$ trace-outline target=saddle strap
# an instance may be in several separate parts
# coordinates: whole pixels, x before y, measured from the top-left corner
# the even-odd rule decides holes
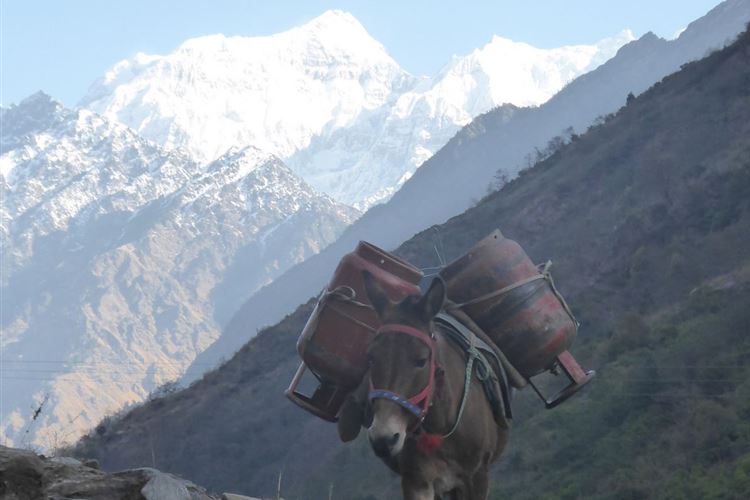
[[[493,408],[496,419],[505,418],[512,419],[512,409],[511,405],[512,393],[506,372],[501,361],[495,353],[493,348],[477,336],[461,322],[450,314],[445,312],[440,312],[435,318],[436,322],[442,326],[447,336],[469,355],[469,362],[473,364],[475,357],[477,369],[477,377],[482,383],[485,393]],[[498,395],[497,386],[500,390]]]

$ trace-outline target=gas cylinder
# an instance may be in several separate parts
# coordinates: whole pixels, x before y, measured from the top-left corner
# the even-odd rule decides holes
[[[286,394],[292,401],[314,414],[329,421],[334,421],[346,395],[359,384],[367,368],[366,353],[370,342],[380,324],[377,316],[368,299],[363,282],[363,271],[368,271],[393,301],[402,301],[407,295],[420,294],[419,283],[423,276],[421,271],[403,260],[365,241],[360,241],[355,250],[342,258],[330,282],[321,295],[299,338],[297,345],[298,352],[303,360]],[[319,385],[311,397],[298,393],[296,388],[304,372],[309,369],[319,381]]]
[[[528,379],[553,367],[557,361],[557,357],[571,345],[577,333],[577,323],[566,304],[555,288],[548,273],[534,264],[518,243],[503,236],[500,231],[496,230],[478,243],[465,254],[445,267],[440,273],[446,284],[448,298],[465,312],[498,346],[517,370]]]

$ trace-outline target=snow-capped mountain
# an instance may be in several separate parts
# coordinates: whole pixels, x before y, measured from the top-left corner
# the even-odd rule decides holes
[[[133,130],[84,109],[73,112],[41,93],[3,111],[3,123],[0,186],[2,190],[2,377],[3,411],[0,435],[17,445],[34,444],[49,447],[70,439],[125,403],[141,400],[160,383],[177,378],[188,364],[218,336],[222,324],[249,295],[288,268],[332,242],[357,213],[314,191],[275,156],[250,146],[234,149],[204,167],[199,165],[180,149],[166,150],[139,137]],[[32,421],[33,408],[46,400],[39,418]]]
[[[490,43],[466,56],[453,58],[436,76],[422,81],[390,103],[373,112],[363,113],[351,126],[326,131],[313,139],[309,146],[288,159],[289,165],[318,189],[345,203],[364,209],[386,200],[402,186],[421,165],[450,140],[455,133],[477,116],[505,103],[521,106],[541,105],[576,77],[594,69],[616,54],[617,49],[634,39],[632,32],[625,30],[614,37],[605,39],[593,45],[568,46],[551,49],[541,49],[495,36]]]
[[[497,37],[485,46],[464,57],[455,57],[434,77],[414,77],[401,68],[351,14],[331,10],[301,27],[267,37],[227,37],[216,35],[187,40],[172,53],[162,56],[140,54],[116,65],[93,86],[79,104],[125,124],[166,148],[184,146],[200,161],[212,160],[231,147],[254,145],[278,155],[315,188],[347,204],[363,209],[388,198],[423,162],[448,141],[455,132],[474,117],[504,102],[521,106],[542,104],[572,79],[611,58],[621,46],[634,38],[628,30],[595,44],[543,49]]]
[[[363,111],[376,109],[417,81],[405,72],[351,15],[337,11],[331,11],[302,26],[273,36],[249,37],[214,35],[187,40],[170,54],[163,56],[141,54],[117,64],[102,78],[94,83],[80,105],[127,124],[145,137],[167,147],[184,146],[200,161],[214,160],[229,148],[251,144],[284,158],[303,148],[328,125],[339,127],[347,126]]]
[[[40,92],[23,101],[20,105],[2,110],[3,130],[0,139],[0,187],[3,191],[3,223],[0,227],[8,252],[3,263],[9,267],[3,271],[11,271],[33,255],[33,244],[39,238],[66,231],[74,232],[93,218],[107,213],[133,211],[150,201],[173,191],[198,172],[198,166],[181,150],[166,151],[142,139],[124,125],[106,120],[88,110],[72,111]],[[9,278],[11,272],[3,272],[3,282]]]

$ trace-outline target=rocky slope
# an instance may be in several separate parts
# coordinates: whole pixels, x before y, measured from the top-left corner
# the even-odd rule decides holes
[[[244,306],[234,325],[226,330],[217,342],[200,356],[199,363],[215,364],[219,358],[229,356],[250,338],[249,332],[260,326],[272,324],[298,305],[317,293],[324,285],[341,257],[363,239],[385,248],[393,248],[414,234],[464,211],[487,193],[488,185],[495,183],[499,170],[505,180],[510,179],[556,136],[572,125],[576,131],[582,131],[600,117],[616,110],[624,104],[628,93],[638,94],[687,62],[701,57],[740,33],[750,18],[750,0],[728,0],[688,26],[677,40],[666,41],[649,34],[623,47],[616,56],[595,70],[576,79],[546,103],[538,108],[517,108],[513,106],[502,106],[477,118],[420,168],[389,202],[373,208],[344,232],[336,242],[310,260],[293,268],[253,296]],[[204,364],[190,369],[189,381],[204,371]],[[441,236],[433,231],[434,244],[439,248]]]
[[[267,37],[249,37],[216,35],[188,40],[169,55],[140,55],[117,64],[90,88],[80,105],[128,125],[147,138],[168,148],[183,146],[202,162],[215,159],[231,147],[253,145],[280,157],[315,188],[344,203],[363,209],[392,195],[421,164],[476,115],[506,101],[522,105],[541,104],[572,79],[609,59],[619,47],[633,38],[627,31],[594,44],[544,50],[498,38],[468,56],[454,59],[434,77],[415,77],[403,70],[351,14],[339,11],[330,11],[299,27]]]
[[[208,494],[204,489],[170,474],[166,474],[151,468],[145,468],[108,473],[99,470],[96,462],[89,461],[85,463],[70,457],[58,457],[48,458],[30,451],[14,449],[0,446],[0,496],[6,500],[34,500],[42,498],[85,498],[89,500],[219,500],[219,497]]]
[[[37,94],[4,111],[0,179],[2,202],[2,377],[3,409],[1,434],[10,444],[52,447],[73,438],[107,414],[130,402],[141,400],[156,387],[179,376],[184,368],[217,337],[223,324],[252,292],[331,242],[358,214],[311,189],[276,157],[251,147],[235,150],[202,168],[180,150],[166,151],[136,135],[134,131],[86,110],[70,111],[44,94]],[[40,417],[32,419],[33,412],[41,406]]]
[[[497,227],[523,245],[534,261],[553,259],[556,282],[583,324],[573,352],[585,366],[598,369],[598,377],[587,391],[548,413],[528,390],[518,394],[511,444],[494,475],[494,498],[743,498],[750,489],[750,405],[750,340],[745,333],[750,326],[750,203],[750,33],[736,43],[671,75],[614,114],[461,215],[411,238],[396,253],[419,266],[436,266],[435,233],[442,234],[442,256],[452,259]],[[245,345],[234,357],[187,389],[149,403],[117,419],[108,420],[77,446],[81,456],[100,456],[106,469],[146,463],[145,443],[152,442],[165,468],[210,485],[269,491],[278,472],[284,469],[284,493],[312,498],[324,497],[332,482],[338,495],[352,499],[394,498],[397,485],[362,439],[351,445],[340,445],[333,426],[312,417],[281,396],[297,365],[295,341],[313,305],[310,301]],[[229,327],[240,329],[254,320],[246,309]],[[213,459],[225,455],[233,470]],[[487,130],[488,142],[497,131]]]

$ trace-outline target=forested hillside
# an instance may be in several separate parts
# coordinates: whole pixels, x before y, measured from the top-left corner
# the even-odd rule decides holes
[[[671,75],[583,134],[463,214],[419,234],[402,245],[396,253],[422,267],[438,266],[436,248],[446,261],[456,257],[496,227],[522,244],[535,261],[553,259],[556,282],[583,324],[573,351],[582,364],[599,372],[588,389],[556,410],[545,410],[529,390],[519,394],[510,445],[493,474],[494,498],[745,498],[750,490],[750,283],[750,35],[746,32],[736,43]],[[271,494],[281,471],[285,498],[324,499],[333,484],[334,498],[363,499],[392,498],[396,480],[360,440],[350,446],[339,443],[333,426],[318,420],[287,402],[282,394],[298,363],[294,343],[312,305],[307,303],[274,327],[264,330],[229,361],[187,389],[154,400],[118,418],[105,421],[76,447],[79,455],[97,457],[107,469],[147,464],[180,474],[216,490],[232,490],[256,495]]]

